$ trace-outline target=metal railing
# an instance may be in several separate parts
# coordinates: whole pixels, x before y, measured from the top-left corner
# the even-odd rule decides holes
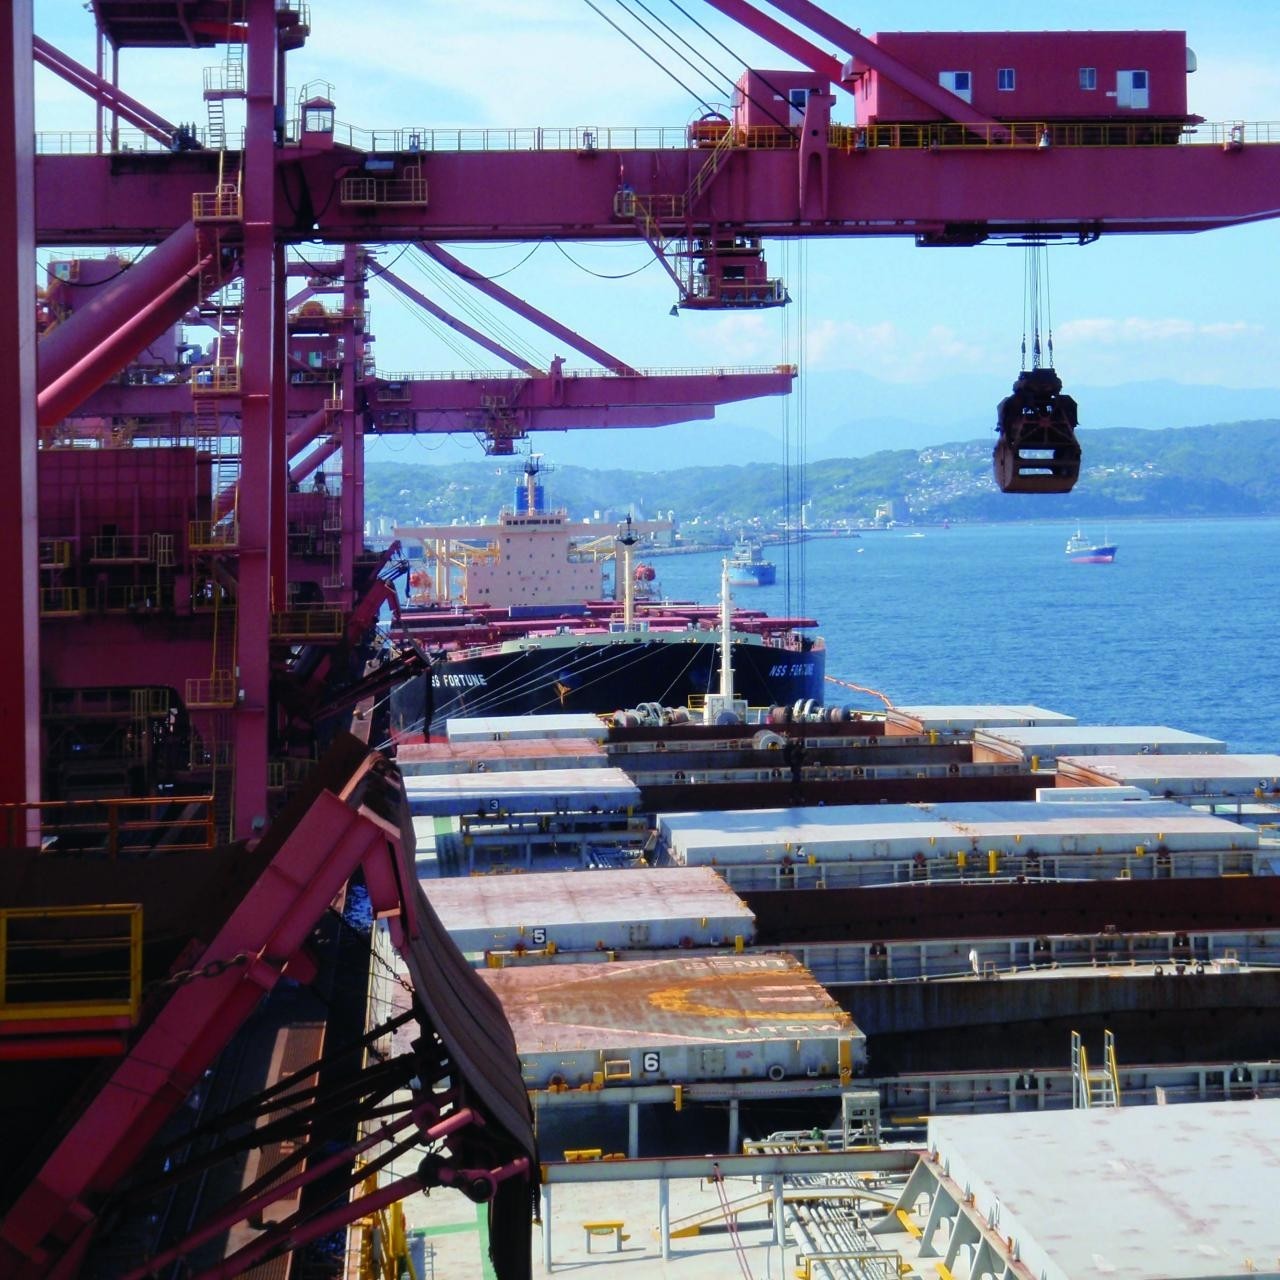
[[[149,562],[154,558],[153,534],[117,534],[115,535],[95,535],[90,538],[90,560],[94,562],[140,561]]]
[[[229,517],[218,521],[189,521],[188,532],[188,551],[214,551],[232,549],[238,547],[238,521]]]
[[[161,853],[214,847],[212,797],[205,795],[177,795],[162,797],[128,797],[90,800],[46,801],[0,804],[0,832],[9,848],[25,847],[30,814],[37,814],[42,847],[84,850],[112,857],[129,852]]]
[[[138,904],[0,909],[0,1022],[113,1017],[137,1022],[142,990],[142,906]]]
[[[939,146],[1007,147],[1038,147],[1044,129],[1050,126],[1052,145],[1085,146],[1211,145],[1226,146],[1280,143],[1280,121],[1224,121],[1185,126],[1163,121],[1120,121],[1047,125],[1043,122],[1011,122],[989,126],[931,123],[863,126],[832,123],[828,142],[835,148],[859,150],[876,146],[928,147],[935,136]],[[484,152],[690,150],[700,146],[685,127],[653,126],[520,127],[500,129],[437,129],[425,127],[364,128],[338,121],[334,131],[335,142],[367,152],[407,154]],[[35,134],[38,155],[88,155],[112,152],[109,132],[83,131],[43,131]],[[796,131],[771,126],[734,132],[734,146],[743,149],[795,149]],[[120,129],[117,152],[171,153],[172,147],[139,130]],[[226,149],[236,152],[244,147],[244,129],[226,132]],[[208,129],[197,129],[193,137],[205,147],[213,144]],[[290,137],[297,140],[301,123],[296,117],[290,124]]]
[[[185,681],[184,700],[187,708],[204,709],[224,709],[236,706],[236,685],[234,675],[231,671],[216,671],[208,678],[190,678]]]
[[[309,639],[336,638],[343,634],[346,619],[343,610],[321,607],[317,608],[287,610],[273,613],[271,621],[271,634],[274,639]]]
[[[463,381],[523,383],[529,381],[529,375],[513,369],[435,371],[381,372],[376,375],[383,385],[419,381]],[[729,365],[664,368],[636,368],[636,375],[642,377],[720,377],[776,375],[796,376],[797,366],[793,364],[784,363],[769,365]],[[566,379],[619,377],[613,371],[600,367],[562,370],[561,376]],[[381,385],[375,394],[379,403],[401,403],[411,398],[407,392],[402,394],[394,389],[387,394]]]
[[[84,588],[68,587],[40,587],[39,609],[41,617],[78,617],[87,612],[88,606],[87,592]]]

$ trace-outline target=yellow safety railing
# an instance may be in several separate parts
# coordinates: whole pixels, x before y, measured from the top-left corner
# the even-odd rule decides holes
[[[239,185],[235,183],[220,183],[213,192],[194,193],[192,197],[193,221],[198,222],[236,222],[241,220],[243,215],[243,202]]]
[[[137,1022],[142,988],[142,908],[139,903],[69,907],[0,909],[0,1023],[90,1017],[115,1017]]]
[[[187,707],[197,709],[232,708],[236,703],[236,688],[234,674],[230,671],[215,671],[209,678],[188,678],[185,683],[184,700]]]
[[[807,1252],[796,1254],[795,1280],[814,1280],[814,1277],[833,1274],[827,1263],[844,1261],[858,1264],[856,1273],[868,1280],[895,1280],[910,1269],[897,1251],[879,1250],[861,1250],[857,1251]]]
[[[0,836],[9,848],[24,847],[30,813],[38,814],[39,834],[42,844],[55,844],[59,849],[76,848],[113,857],[133,849],[156,853],[214,847],[212,797],[207,795],[174,795],[162,797],[128,797],[65,801],[44,801],[0,804]]]
[[[80,616],[87,612],[87,593],[84,588],[68,587],[41,587],[40,592],[40,617],[65,617]]]
[[[238,520],[233,517],[226,517],[217,521],[190,521],[188,527],[188,548],[193,551],[211,551],[232,549],[238,546]]]
[[[191,366],[191,380],[194,394],[235,394],[241,390],[241,370],[236,356],[226,356],[211,363]]]
[[[90,547],[90,559],[97,562],[136,561],[148,562],[154,558],[154,542],[152,534],[118,534],[116,535],[96,535],[91,538]]]
[[[154,585],[141,585],[133,584],[107,587],[105,593],[97,592],[97,603],[105,612],[145,612],[161,609],[166,610],[172,608],[174,597],[172,583],[158,583]]]
[[[363,175],[351,175],[343,178],[340,188],[340,200],[343,205],[381,206],[386,205],[415,205],[422,206],[428,203],[428,180],[422,176],[420,165],[406,169],[400,177],[378,177]]]
[[[307,639],[334,638],[343,634],[345,622],[342,610],[327,608],[286,610],[273,613],[271,627],[272,637],[278,639]]]
[[[71,559],[71,542],[66,539],[40,539],[38,546],[38,564],[40,569],[53,569],[70,567]]]
[[[881,149],[1045,149],[1053,147],[1133,147],[1170,146],[1187,140],[1187,129],[1178,121],[1149,120],[1143,121],[1051,123],[1042,121],[994,122],[990,124],[964,124],[944,121],[876,124],[863,126],[831,124],[828,137],[830,147],[848,152]],[[1220,139],[1229,139],[1233,136],[1228,130]]]
[[[378,1210],[357,1220],[352,1227],[356,1258],[356,1274],[360,1280],[400,1280],[406,1275],[412,1280],[423,1280],[416,1272],[409,1253],[405,1217],[402,1203],[396,1202],[386,1208]],[[370,1195],[378,1191],[378,1179],[376,1173],[368,1175],[359,1186],[360,1196]]]

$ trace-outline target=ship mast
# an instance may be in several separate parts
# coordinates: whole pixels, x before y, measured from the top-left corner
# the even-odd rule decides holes
[[[634,590],[633,549],[639,538],[633,529],[632,518],[629,512],[623,529],[617,536],[617,540],[623,550],[622,574],[624,586],[623,598],[624,604],[624,628],[626,632],[632,631],[634,626],[634,611],[635,601]]]
[[[733,604],[730,592],[730,561],[726,558],[722,563],[722,573],[720,597],[721,661],[720,697],[725,708],[731,707],[734,699],[732,660],[731,653],[731,625]]]

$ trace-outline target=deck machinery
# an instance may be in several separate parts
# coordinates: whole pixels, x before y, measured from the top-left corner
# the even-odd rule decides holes
[[[1171,146],[1187,122],[1164,94],[1172,73],[1164,50],[1141,72],[1124,70],[1122,117],[1102,125],[1017,100],[1023,120],[998,119],[957,72],[941,85],[928,55],[863,35],[803,0],[780,0],[787,27],[740,0],[714,1],[798,64],[773,83],[767,118],[754,118],[761,96],[749,71],[727,124],[701,125],[674,148],[584,130],[540,132],[537,151],[427,147],[417,130],[384,133],[368,151],[338,141],[329,92],[284,97],[286,59],[308,36],[307,6],[276,0],[93,0],[101,56],[97,70],[79,67],[31,34],[31,0],[21,0],[0,17],[0,244],[6,246],[0,371],[14,398],[0,462],[0,522],[11,623],[0,642],[0,717],[17,748],[0,757],[0,792],[10,850],[0,914],[66,984],[75,954],[122,948],[85,922],[107,904],[140,923],[109,1012],[72,999],[37,1024],[4,1019],[6,1072],[28,1063],[17,1098],[35,1098],[34,1080],[59,1107],[8,1178],[0,1220],[0,1276],[74,1276],[147,1178],[146,1145],[199,1089],[220,1048],[282,978],[307,986],[318,923],[358,867],[377,911],[395,920],[407,950],[420,956],[393,779],[342,738],[281,811],[271,785],[280,749],[313,711],[291,693],[355,687],[339,656],[369,631],[381,571],[363,562],[361,446],[365,429],[413,422],[412,389],[369,383],[364,353],[359,245],[533,239],[647,240],[670,267],[686,306],[759,307],[786,301],[785,285],[769,275],[762,248],[769,237],[904,235],[938,246],[1025,235],[1086,241],[1100,234],[1206,230],[1274,216],[1280,152],[1237,125],[1197,146]],[[526,1113],[507,1092],[515,1057],[495,1021],[481,1029],[467,1011],[487,1008],[442,949],[413,972],[420,1049],[403,1083],[422,1091],[403,1121],[440,1148],[415,1182],[459,1185],[524,1226],[499,1236],[494,1262],[504,1280],[528,1273],[526,1199],[536,1175]],[[165,789],[148,837],[120,804],[106,805],[69,840],[46,842],[41,736],[66,744],[67,690],[112,690],[123,653],[137,672],[129,688],[155,687],[217,723],[207,769],[228,769],[227,829],[241,844],[178,840],[201,796]],[[120,53],[133,47],[218,49],[224,57],[206,81],[207,128],[169,122],[120,87]],[[72,318],[41,302],[39,369],[32,337],[35,249],[154,245]],[[38,455],[69,443],[98,469],[83,485],[112,504],[69,556],[38,528]],[[131,527],[143,481],[116,485],[117,452],[142,443],[195,450],[188,506],[168,513],[175,541],[157,551],[156,529]],[[85,154],[33,154],[32,55],[86,92],[110,115]],[[339,316],[296,315],[284,249],[317,240],[343,247]],[[186,374],[139,388],[119,376],[196,307],[212,322],[217,342]],[[356,1168],[358,1151],[306,1120],[276,1133],[303,1153],[288,1186],[306,1216],[305,1180]],[[234,1263],[261,1259],[350,1218],[351,1205],[261,1234],[262,1187],[248,1186],[232,1206],[260,1235]],[[908,92],[913,116],[835,121],[836,90],[856,92],[871,74]],[[130,698],[122,729],[96,738],[148,752],[180,702]],[[523,407],[496,390],[483,405],[497,443],[530,426]],[[303,509],[290,490],[324,463],[340,457],[341,484]],[[634,370],[603,352],[617,394],[594,403],[636,407]],[[1018,86],[1034,85],[1059,32],[1017,54]],[[561,412],[572,382],[554,367],[537,381],[538,407]],[[321,599],[282,622],[286,581],[317,581]],[[293,522],[339,543],[334,562],[290,545]],[[341,340],[345,360],[313,381],[311,354]],[[378,1109],[377,1087],[354,1085],[343,1115]],[[133,788],[133,768],[95,776],[100,789]],[[244,140],[226,128],[227,102],[244,100]],[[33,937],[29,913],[76,923]],[[850,57],[844,64],[798,33],[803,26]],[[335,631],[318,643],[313,613],[332,614]],[[1089,63],[1101,77],[1122,65],[1099,56]],[[69,756],[62,782],[85,776]],[[212,584],[204,615],[197,580]],[[76,519],[73,493],[58,518]]]

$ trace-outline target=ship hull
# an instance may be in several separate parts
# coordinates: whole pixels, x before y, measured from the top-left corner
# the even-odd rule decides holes
[[[1068,554],[1070,559],[1074,563],[1108,564],[1114,562],[1117,549],[1115,545],[1089,548]]]
[[[398,744],[423,740],[427,733],[443,734],[448,718],[578,712],[607,713],[649,702],[675,707],[688,706],[690,699],[719,691],[720,648],[713,639],[661,640],[643,636],[625,640],[611,637],[562,645],[519,644],[487,653],[436,657],[430,675],[418,675],[392,691],[390,706],[390,735]],[[802,700],[823,701],[826,651],[819,642],[806,650],[735,641],[732,647],[735,695],[753,706],[790,705]]]
[[[762,586],[773,585],[776,581],[776,570],[773,564],[765,563],[747,567],[730,567],[730,586]]]

